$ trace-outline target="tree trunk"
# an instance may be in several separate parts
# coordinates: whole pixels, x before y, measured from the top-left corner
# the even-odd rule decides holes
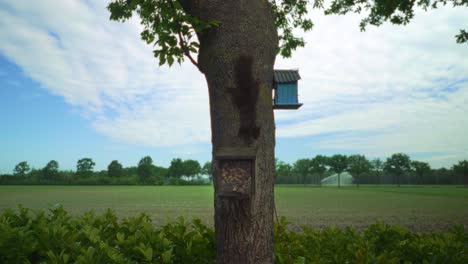
[[[197,16],[204,21],[218,21],[220,26],[198,36],[200,41],[199,65],[207,80],[209,92],[213,154],[213,180],[215,192],[215,225],[217,249],[217,263],[273,263],[273,229],[275,154],[275,130],[272,100],[273,69],[278,45],[278,36],[271,11],[271,7],[267,1],[236,0],[230,1],[204,0],[197,8]],[[254,191],[247,197],[236,199],[220,196],[221,188],[220,162],[216,157],[219,150],[226,148],[248,148],[256,150],[255,175],[252,182]]]
[[[338,173],[338,187],[340,188],[341,187],[341,183],[340,178],[341,173]]]

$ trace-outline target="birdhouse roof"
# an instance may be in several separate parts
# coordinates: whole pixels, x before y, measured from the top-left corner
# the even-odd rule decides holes
[[[283,83],[294,82],[302,78],[300,76],[298,70],[299,69],[292,69],[290,70],[274,70],[274,81],[277,83]]]

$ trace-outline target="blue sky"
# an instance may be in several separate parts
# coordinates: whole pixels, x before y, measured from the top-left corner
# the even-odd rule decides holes
[[[158,165],[167,166],[173,157],[192,158],[203,162],[210,159],[211,153],[207,89],[202,75],[189,63],[168,67],[158,67],[149,47],[139,39],[140,26],[136,19],[124,24],[109,21],[104,1],[45,1],[8,0],[0,2],[0,173],[9,173],[19,161],[27,160],[34,168],[41,168],[51,159],[57,159],[63,169],[75,169],[76,160],[89,156],[97,162],[96,169],[104,169],[112,159],[117,159],[127,166],[136,164],[141,157],[150,154]],[[325,17],[315,12],[311,14],[315,24],[314,30],[304,35],[308,46],[297,51],[291,59],[277,58],[276,68],[299,68],[302,77],[299,94],[304,105],[300,110],[276,112],[277,128],[276,157],[289,162],[318,154],[357,153],[383,158],[397,152],[407,152],[412,158],[426,161],[435,167],[448,166],[468,157],[468,47],[455,44],[454,36],[460,28],[468,28],[466,9],[444,8],[426,13],[417,11],[415,20],[405,28],[388,25],[359,32],[359,16]]]

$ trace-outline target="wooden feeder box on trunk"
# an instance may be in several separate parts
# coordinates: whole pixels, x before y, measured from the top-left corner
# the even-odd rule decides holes
[[[218,195],[220,198],[233,199],[246,199],[251,197],[255,191],[255,171],[256,167],[255,165],[257,152],[255,148],[249,147],[241,147],[237,148],[221,148],[215,151],[215,155],[216,163],[219,167],[221,179],[218,183],[221,186],[218,186]]]
[[[273,87],[274,91],[273,108],[274,109],[296,110],[304,104],[298,102],[298,80],[301,78],[297,69],[291,70],[274,70],[274,80]]]

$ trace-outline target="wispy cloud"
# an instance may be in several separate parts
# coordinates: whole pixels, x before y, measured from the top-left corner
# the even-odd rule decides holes
[[[276,112],[278,138],[307,137],[334,133],[334,137],[320,137],[319,141],[312,139],[307,143],[313,148],[345,150],[365,153],[371,155],[388,155],[396,151],[445,153],[431,157],[446,162],[467,157],[468,141],[463,132],[468,131],[468,59],[468,48],[455,44],[453,36],[459,28],[466,25],[467,9],[442,8],[428,13],[418,12],[414,21],[406,27],[384,26],[380,28],[369,28],[367,32],[359,32],[359,16],[325,17],[317,13],[311,13],[315,23],[315,29],[304,36],[308,43],[306,48],[297,51],[292,59],[278,59],[276,68],[299,68],[303,79],[300,83],[300,100],[306,104],[298,111]],[[86,116],[98,132],[116,140],[133,144],[170,147],[210,142],[207,89],[203,76],[188,64],[171,67],[158,67],[149,47],[138,38],[141,27],[136,19],[125,24],[109,21],[105,1],[46,1],[8,0],[0,3],[0,52],[21,67],[25,74],[39,83],[52,94],[63,96],[67,102],[76,107]]]
[[[62,96],[71,104],[82,109],[82,113],[88,117],[98,131],[108,136],[125,142],[156,146],[166,146],[202,142],[209,142],[209,117],[207,91],[201,75],[190,65],[175,66],[171,68],[158,66],[152,56],[151,47],[146,45],[139,39],[140,25],[134,20],[124,24],[109,21],[104,1],[87,3],[80,1],[52,1],[32,3],[28,1],[8,1],[0,6],[0,51],[21,67],[27,75],[38,82],[51,93]]]
[[[362,153],[372,156],[386,156],[396,152],[418,153],[422,152],[433,153],[432,161],[438,160],[437,155],[452,156],[450,163],[436,163],[443,166],[468,157],[468,137],[463,136],[468,129],[468,59],[468,48],[455,44],[453,35],[464,22],[468,11],[447,8],[428,13],[418,12],[414,21],[406,27],[384,26],[380,28],[368,28],[368,32],[358,32],[359,17],[324,17],[317,14],[315,31],[305,36],[309,46],[297,52],[292,60],[279,60],[277,67],[300,67],[303,79],[300,84],[300,94],[305,106],[296,112],[281,112],[276,115],[279,124],[277,133],[279,137],[302,137],[324,135],[332,133],[332,137],[312,138],[310,143],[311,149],[346,151]]]

